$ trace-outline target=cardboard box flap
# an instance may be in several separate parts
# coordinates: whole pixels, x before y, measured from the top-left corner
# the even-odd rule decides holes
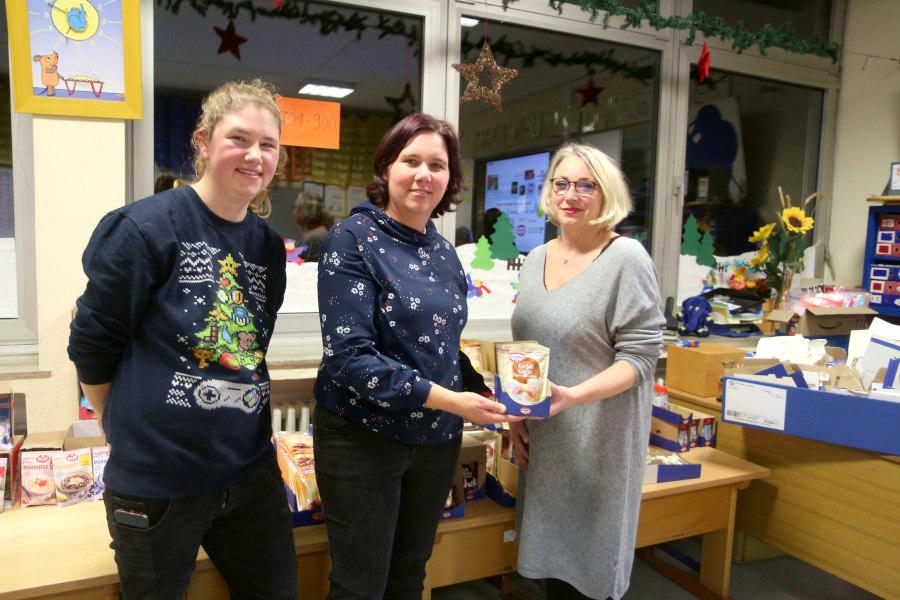
[[[874,310],[867,307],[813,307],[815,306],[805,309],[811,314],[818,317],[831,316],[854,315],[873,315],[877,314]]]
[[[54,431],[50,432],[33,433],[28,435],[23,443],[21,451],[43,450],[62,450],[66,431]]]
[[[776,322],[783,323],[787,324],[794,318],[798,315],[794,311],[786,309],[779,309],[771,311],[766,317],[766,320]]]

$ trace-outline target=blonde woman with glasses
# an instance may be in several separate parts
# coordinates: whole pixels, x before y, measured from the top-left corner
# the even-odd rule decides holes
[[[551,415],[548,420],[510,423],[517,460],[522,468],[519,489],[519,572],[526,577],[546,580],[548,599],[621,598],[629,585],[640,500],[644,458],[647,449],[654,370],[661,347],[659,292],[654,265],[639,241],[617,235],[613,228],[631,212],[631,200],[621,172],[609,157],[592,146],[572,144],[559,148],[551,163],[541,196],[541,208],[559,228],[559,237],[531,251],[520,274],[518,302],[511,319],[514,339],[534,340],[550,348]]]

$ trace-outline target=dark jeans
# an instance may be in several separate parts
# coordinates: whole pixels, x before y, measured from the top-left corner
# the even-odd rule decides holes
[[[314,434],[317,480],[326,520],[332,563],[329,600],[362,599],[421,599],[426,563],[431,555],[440,512],[448,496],[459,456],[460,440],[442,444],[417,446],[402,443],[362,428],[322,408],[315,411]]]
[[[188,586],[200,546],[202,546],[228,585],[231,599],[296,599],[298,595],[296,552],[286,497],[277,466],[274,462],[232,486],[200,495],[168,499],[136,498],[107,489],[104,495],[107,519],[124,599],[181,599]],[[134,518],[133,512],[149,516],[148,529],[115,522],[116,509],[132,511],[122,516]]]

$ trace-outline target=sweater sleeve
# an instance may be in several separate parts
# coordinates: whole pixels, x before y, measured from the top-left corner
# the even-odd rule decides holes
[[[609,327],[615,353],[615,361],[625,361],[631,364],[636,372],[636,386],[652,380],[662,345],[662,337],[661,326],[663,321],[660,309],[659,288],[656,272],[651,259],[641,247],[636,251],[628,252],[621,263],[617,298],[612,304],[612,314],[609,320]]]
[[[115,375],[119,360],[135,331],[148,304],[151,292],[156,285],[158,268],[145,239],[135,223],[122,211],[116,211],[104,217],[95,230],[83,255],[82,263],[88,282],[84,293],[76,302],[76,314],[71,324],[68,351],[69,357],[75,364],[79,380],[87,384],[99,384],[111,382]]]
[[[318,275],[318,300],[324,352],[322,368],[334,383],[346,389],[352,394],[387,410],[410,410],[423,406],[430,391],[431,382],[420,376],[418,371],[384,354],[378,346],[378,333],[375,325],[378,285],[365,262],[353,232],[345,228],[335,228],[323,246]]]

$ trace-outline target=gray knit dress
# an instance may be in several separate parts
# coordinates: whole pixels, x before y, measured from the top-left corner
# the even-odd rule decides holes
[[[627,361],[637,370],[637,385],[615,397],[574,406],[545,421],[527,421],[530,433],[529,468],[520,473],[518,508],[519,547],[518,570],[524,577],[563,579],[591,598],[620,598],[629,586],[640,501],[644,459],[648,443],[653,376],[661,345],[661,323],[658,282],[653,262],[639,242],[623,237],[613,243],[581,273],[555,291],[547,291],[543,279],[546,245],[531,251],[520,274],[517,304],[511,320],[515,340],[534,340],[550,349],[549,379],[558,385],[573,386],[593,377],[617,361]]]

